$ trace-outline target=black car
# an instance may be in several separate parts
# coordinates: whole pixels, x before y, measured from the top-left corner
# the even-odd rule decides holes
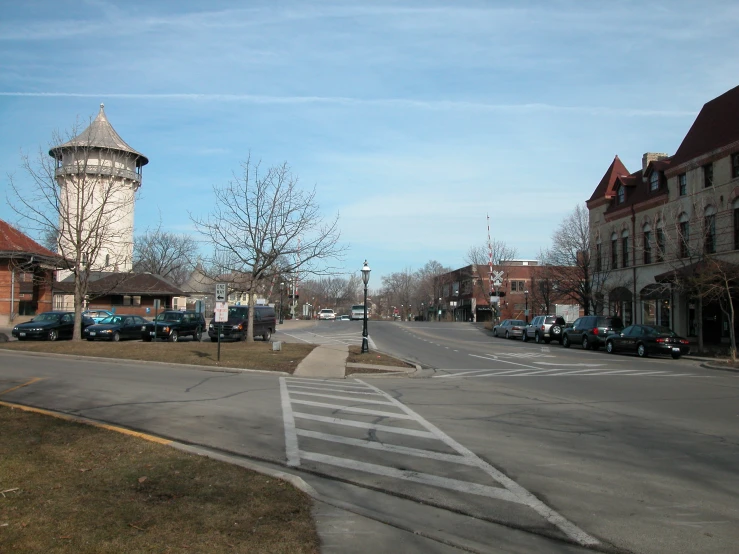
[[[89,341],[100,340],[107,340],[116,342],[123,339],[141,339],[141,327],[150,321],[136,315],[114,314],[93,325],[86,327],[83,331],[83,337]]]
[[[211,322],[208,328],[208,334],[212,342],[217,342],[219,337],[223,340],[231,340],[240,341],[245,339],[248,325],[248,306],[230,306],[228,309],[228,319],[226,323],[215,322]],[[255,306],[253,326],[253,337],[261,337],[265,341],[269,340],[276,327],[276,314],[274,308],[270,306]]]
[[[581,345],[583,349],[591,349],[596,350],[605,344],[605,340],[608,335],[615,333],[620,333],[623,328],[622,320],[618,317],[614,316],[589,316],[579,317],[571,326],[567,326],[563,331],[561,345],[568,349],[572,344]]]
[[[675,359],[690,353],[689,340],[679,336],[668,327],[642,324],[628,326],[619,333],[613,333],[606,338],[606,350],[610,353],[621,351],[635,352],[639,357],[645,357],[651,354],[659,354],[670,355]]]
[[[74,325],[74,312],[62,311],[52,311],[42,313],[36,316],[30,321],[16,325],[12,330],[12,335],[19,340],[45,340],[54,341],[58,339],[72,338]],[[95,323],[90,317],[82,316],[82,329]]]
[[[168,310],[156,316],[155,320],[140,327],[140,335],[143,341],[148,342],[154,339],[166,340],[170,342],[177,342],[181,336],[190,336],[197,341],[201,341],[202,333],[206,327],[205,320],[202,314],[194,311],[182,311]]]

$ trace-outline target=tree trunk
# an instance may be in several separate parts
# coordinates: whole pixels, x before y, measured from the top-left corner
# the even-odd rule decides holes
[[[698,297],[697,312],[696,316],[697,318],[698,347],[699,352],[704,352],[703,327],[703,319],[702,315],[703,307],[703,300],[700,296]]]
[[[254,325],[255,301],[255,296],[253,292],[249,290],[248,295],[248,316],[247,329],[246,342],[254,342],[254,331],[253,333]]]

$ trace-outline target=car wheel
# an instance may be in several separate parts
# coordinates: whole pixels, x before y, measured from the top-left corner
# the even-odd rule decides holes
[[[541,344],[542,340],[542,339],[541,335],[537,332],[535,335],[535,341],[537,344]]]
[[[556,325],[554,325],[551,329],[551,333],[557,335],[561,334],[561,330],[560,326]]]
[[[607,341],[606,344],[606,351],[611,354],[615,353],[615,351],[613,341]]]
[[[200,328],[198,328],[194,336],[194,340],[198,342],[200,342],[202,339],[202,332]]]
[[[265,342],[270,340],[271,336],[271,332],[269,329],[265,329],[263,333],[262,334],[262,340],[265,341]]]
[[[570,345],[570,341],[567,335],[565,335],[562,340],[562,346],[565,348],[569,348],[571,344]]]
[[[584,336],[582,340],[582,347],[584,350],[588,350],[590,348],[590,344],[588,339],[587,336]]]
[[[673,359],[679,359],[681,357],[681,353],[677,352],[672,352],[671,355]]]
[[[175,330],[173,330],[170,334],[168,338],[168,341],[171,342],[178,342],[179,338],[178,332]]]
[[[511,338],[509,336],[509,332],[507,331],[506,330],[505,337],[507,339]]]
[[[522,341],[524,342],[528,342],[528,336],[526,332],[524,331],[522,334]]]
[[[58,338],[58,331],[56,330],[50,330],[48,334],[48,340],[51,341],[56,341]]]
[[[637,353],[639,357],[647,357],[648,353],[646,347],[643,343],[639,343],[637,347]]]
[[[112,341],[117,342],[121,341],[120,340],[120,336],[119,332],[115,332],[112,337]]]
[[[493,336],[497,338],[498,336],[497,331],[495,328],[493,331]]]

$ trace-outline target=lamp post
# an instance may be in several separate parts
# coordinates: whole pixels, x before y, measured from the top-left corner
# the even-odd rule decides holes
[[[283,316],[283,293],[285,285],[285,283],[281,281],[280,286],[280,301],[279,324],[283,324],[284,323]]]
[[[425,302],[421,302],[421,311],[422,321],[426,321],[426,317],[427,315],[424,311]]]
[[[525,302],[525,321],[527,324],[529,320],[528,303],[528,298],[529,292],[528,290],[524,290]]]
[[[367,315],[367,288],[371,270],[367,263],[366,259],[362,269],[362,280],[364,284],[364,310],[363,323],[362,342],[361,353],[365,353],[369,352],[368,345]]]
[[[441,317],[441,305],[442,299],[443,298],[439,297],[438,307],[437,314],[437,321],[441,322],[440,321]]]

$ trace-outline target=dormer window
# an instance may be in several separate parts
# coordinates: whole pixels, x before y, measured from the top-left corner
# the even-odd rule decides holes
[[[656,171],[653,171],[650,176],[650,191],[656,191],[659,189],[660,179],[660,172]]]
[[[618,204],[621,204],[625,202],[625,191],[624,186],[620,185],[617,191],[617,198]]]

